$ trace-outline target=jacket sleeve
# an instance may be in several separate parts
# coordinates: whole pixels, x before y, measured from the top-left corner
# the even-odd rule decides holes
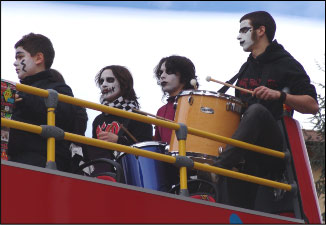
[[[300,63],[295,60],[288,64],[288,68],[286,76],[289,80],[289,83],[290,93],[296,95],[308,95],[315,99],[317,102],[317,95],[316,91],[315,86],[311,84],[311,81],[309,77],[304,69]]]

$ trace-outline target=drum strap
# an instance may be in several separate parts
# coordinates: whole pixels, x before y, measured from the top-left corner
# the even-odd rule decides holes
[[[245,63],[244,63],[237,74],[228,81],[226,81],[226,83],[233,84],[239,77],[248,66],[249,63],[247,62]],[[226,91],[231,87],[225,86],[224,86],[217,91],[224,94]]]

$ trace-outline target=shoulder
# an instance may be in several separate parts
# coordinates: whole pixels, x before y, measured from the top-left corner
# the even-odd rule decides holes
[[[159,108],[157,112],[157,115],[161,114],[167,107],[168,103],[164,105]]]
[[[49,85],[51,87],[48,87],[57,91],[57,92],[71,96],[74,96],[72,91],[71,87],[66,84],[62,82],[50,82]]]
[[[97,115],[93,121],[93,125],[99,123],[99,121],[105,120],[104,119],[104,114],[102,113],[98,115]]]

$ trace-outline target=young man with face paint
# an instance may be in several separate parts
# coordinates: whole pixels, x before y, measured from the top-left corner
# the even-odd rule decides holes
[[[127,111],[131,111],[139,108],[139,105],[136,94],[133,87],[133,79],[131,74],[127,68],[117,65],[113,65],[102,68],[95,78],[95,81],[101,92],[100,100],[101,104]],[[124,145],[130,145],[135,144],[134,138],[139,142],[150,141],[152,140],[152,135],[153,131],[151,125],[114,115],[102,113],[94,119],[92,126],[93,127],[92,134],[93,138]],[[104,158],[115,159],[115,156],[112,151],[95,148],[91,148],[88,152],[91,159]],[[94,174],[97,173],[113,171],[112,166],[101,164],[96,164]],[[128,133],[129,132],[133,137],[131,137]]]
[[[269,13],[262,11],[245,14],[240,20],[240,27],[238,39],[243,50],[251,53],[248,58],[240,70],[238,80],[236,85],[253,91],[253,95],[237,90],[235,92],[235,96],[239,98],[248,105],[243,114],[238,128],[231,138],[280,151],[283,151],[283,140],[281,130],[276,122],[282,118],[283,112],[283,104],[287,105],[298,112],[314,114],[318,112],[317,94],[314,86],[310,83],[310,79],[301,64],[297,61],[275,40],[273,41],[276,29],[276,25],[273,18]],[[272,179],[278,179],[284,171],[284,160],[279,159],[228,145],[223,153],[221,153],[214,165],[218,167],[230,169],[244,161],[242,172],[260,177],[264,177]],[[221,176],[218,183],[222,201],[226,202],[233,205],[251,209],[255,208],[255,201],[258,185],[252,183],[226,178]],[[227,188],[223,189],[222,186],[226,180]],[[289,92],[285,93],[286,88]]]
[[[156,115],[170,120],[174,120],[175,112],[176,109],[174,108],[173,104],[176,99],[176,97],[181,91],[185,90],[194,89],[190,82],[193,79],[197,80],[197,78],[194,64],[188,58],[181,56],[173,55],[171,56],[162,58],[154,70],[155,76],[159,85],[160,85],[164,94],[168,96],[167,103],[158,110]],[[154,140],[159,141],[165,142],[169,144],[171,138],[172,130],[167,128],[157,126],[155,132]],[[197,83],[197,87],[199,86],[198,81]]]
[[[43,89],[53,89],[62,94],[73,96],[71,88],[65,84],[63,77],[58,71],[51,69],[55,54],[53,46],[50,40],[46,37],[40,34],[31,33],[25,36],[15,44],[15,48],[16,52],[14,65],[21,83],[27,85]],[[10,129],[8,150],[9,160],[13,161],[42,167],[46,167],[47,157],[47,139],[43,138],[39,135],[14,129]],[[18,92],[13,113],[12,119],[15,120],[36,125],[47,125],[47,108],[45,104],[44,98],[34,95]],[[56,116],[56,126],[68,132],[74,132],[75,128],[74,119],[77,113],[81,111],[81,119],[79,120],[81,132],[85,132],[86,128],[87,118],[86,110],[66,103],[58,102],[55,112]],[[69,142],[62,140],[56,140],[55,145],[55,160],[57,169],[68,172],[71,170],[71,153],[69,150]]]

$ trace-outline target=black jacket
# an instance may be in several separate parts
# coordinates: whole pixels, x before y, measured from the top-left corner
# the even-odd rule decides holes
[[[18,94],[23,100],[15,103],[12,119],[19,121],[36,125],[47,125],[47,110],[44,99],[45,98],[21,92],[20,92]],[[43,138],[39,135],[14,129],[10,129],[8,152],[9,157],[14,157],[25,152],[32,152],[43,157],[46,157],[47,151],[47,139]],[[77,113],[82,114],[84,119],[80,121],[82,129],[86,128],[87,117],[86,110],[76,106],[59,101],[55,111],[55,122],[56,126],[68,132],[74,133],[75,127],[75,119]],[[71,88],[63,82],[58,82],[49,70],[46,70],[21,80],[21,83],[31,86],[43,89],[53,89],[62,94],[73,96]],[[63,140],[58,142],[56,139],[55,153],[56,151],[56,161],[62,159],[70,160],[71,154],[69,150],[69,142]]]
[[[285,87],[290,88],[290,94],[297,95],[309,95],[317,100],[317,96],[315,88],[310,82],[310,79],[303,67],[298,61],[294,59],[292,55],[285,50],[282,45],[278,44],[275,39],[266,49],[265,52],[254,59],[250,53],[247,61],[243,66],[247,63],[246,68],[240,75],[236,85],[240,87],[252,90],[261,85],[268,87],[275,90],[281,90]],[[279,119],[282,115],[283,105],[279,100],[269,101],[259,100],[251,96],[251,94],[246,93],[236,90],[234,95],[243,101],[248,103],[248,105],[259,102],[269,109],[275,119]],[[264,84],[260,83],[265,80]],[[262,78],[266,75],[266,79]]]
[[[135,143],[125,131],[121,128],[119,124],[121,124],[136,138],[138,142],[151,141],[153,136],[152,125],[144,123],[113,115],[109,115],[104,113],[102,113],[95,118],[92,125],[93,129],[92,132],[92,137],[97,139],[97,133],[101,130],[106,130],[112,125],[111,129],[114,133],[118,135],[118,144],[127,145],[131,145]]]
[[[102,113],[96,117],[93,122],[92,127],[92,137],[97,139],[97,135],[100,130],[104,131],[108,131],[110,128],[110,131],[118,135],[118,139],[117,143],[123,145],[129,146],[135,143],[129,135],[121,128],[121,124],[131,133],[138,142],[152,141],[153,135],[153,129],[152,125],[121,117],[108,114]],[[112,151],[108,150],[103,150],[99,148],[89,146],[88,154],[90,159],[94,159],[103,157],[113,159],[115,158]]]

